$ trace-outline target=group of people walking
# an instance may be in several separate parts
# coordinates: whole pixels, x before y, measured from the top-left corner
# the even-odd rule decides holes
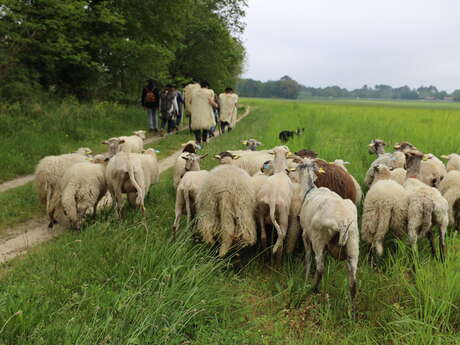
[[[188,84],[184,87],[183,94],[173,85],[168,85],[162,90],[157,88],[153,80],[148,80],[142,92],[141,101],[142,105],[147,111],[149,122],[150,130],[156,132],[159,130],[164,133],[166,127],[168,133],[178,129],[182,119],[184,110],[189,120],[190,128],[194,133],[197,144],[203,144],[207,143],[209,136],[213,136],[213,134],[219,124],[222,132],[229,131],[236,126],[238,95],[234,93],[233,89],[229,87],[217,97],[206,81],[199,82],[193,81]],[[159,129],[157,118],[158,113],[161,120],[161,126]]]

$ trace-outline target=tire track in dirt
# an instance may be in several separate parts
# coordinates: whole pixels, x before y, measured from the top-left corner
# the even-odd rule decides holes
[[[52,230],[48,229],[48,221],[47,217],[40,217],[42,218],[33,219],[12,228],[6,229],[5,235],[0,238],[0,264],[8,261],[26,252],[31,248],[41,243],[59,236],[65,229],[65,227],[57,225]],[[160,174],[173,167],[178,156],[183,152],[180,149],[166,158],[159,161],[159,166]],[[246,106],[246,109],[244,113],[237,121],[238,122],[250,114],[250,106]],[[161,136],[156,139],[149,142],[145,141],[145,144],[150,144],[162,138]],[[218,132],[215,137],[219,136]],[[33,180],[33,175],[29,175],[32,176],[31,180]]]

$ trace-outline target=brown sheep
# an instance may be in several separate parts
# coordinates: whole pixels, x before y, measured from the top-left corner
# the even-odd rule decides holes
[[[353,180],[350,175],[346,172],[340,167],[334,164],[331,164],[321,159],[316,159],[314,160],[318,167],[323,169],[325,173],[317,174],[317,178],[314,184],[318,187],[325,187],[336,193],[345,199],[350,199],[354,203],[356,203],[357,195],[355,186]]]

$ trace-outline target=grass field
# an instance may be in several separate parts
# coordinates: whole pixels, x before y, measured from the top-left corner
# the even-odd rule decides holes
[[[359,271],[358,317],[356,321],[350,319],[346,269],[343,263],[327,260],[321,294],[310,295],[310,282],[305,283],[302,255],[286,259],[281,267],[272,266],[259,256],[253,257],[238,271],[226,260],[217,260],[213,251],[192,240],[186,228],[182,229],[181,238],[175,243],[170,242],[170,231],[174,216],[174,195],[171,172],[166,172],[152,189],[147,201],[148,214],[145,222],[135,209],[129,209],[126,219],[119,223],[109,211],[102,214],[80,233],[68,232],[59,238],[32,250],[30,254],[4,265],[0,275],[0,344],[261,344],[460,344],[460,241],[457,234],[449,233],[447,242],[449,250],[448,260],[443,264],[431,258],[426,243],[421,243],[416,276],[411,271],[411,256],[405,243],[397,242],[391,246],[378,270],[370,269],[366,258],[367,248],[362,244]],[[269,147],[279,144],[277,135],[280,130],[305,127],[305,134],[288,143],[292,151],[302,148],[314,149],[326,160],[341,158],[351,162],[350,170],[361,183],[372,157],[367,154],[367,143],[374,138],[382,138],[390,144],[402,140],[409,140],[423,151],[441,154],[460,151],[457,133],[460,109],[383,105],[311,103],[270,100],[242,100],[252,106],[252,114],[241,122],[236,130],[215,140],[204,151],[213,154],[224,150],[241,148],[240,140],[255,137]],[[209,169],[217,163],[207,158],[202,166]],[[170,150],[165,145],[160,151]]]

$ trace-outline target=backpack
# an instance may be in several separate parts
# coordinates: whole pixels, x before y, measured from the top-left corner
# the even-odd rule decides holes
[[[144,97],[144,102],[147,103],[154,103],[156,98],[155,95],[154,91],[152,90],[147,89],[146,93]]]

